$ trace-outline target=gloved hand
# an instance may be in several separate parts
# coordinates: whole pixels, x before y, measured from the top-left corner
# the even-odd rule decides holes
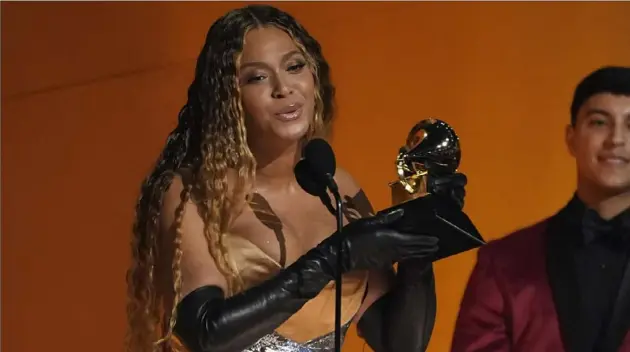
[[[430,193],[440,196],[446,197],[451,199],[458,205],[460,209],[463,209],[465,196],[466,194],[465,187],[467,184],[467,178],[465,174],[461,173],[454,173],[456,174],[444,175],[439,176],[430,174],[427,180],[427,188]]]
[[[339,273],[337,267],[338,249],[342,247],[343,253],[341,274],[354,270],[363,270],[388,266],[394,262],[412,258],[422,258],[432,255],[437,249],[437,238],[413,234],[405,234],[394,231],[388,227],[402,217],[404,211],[401,209],[380,213],[373,217],[360,219],[344,227],[340,233],[334,233],[291,265],[273,277],[256,286],[225,299],[222,289],[215,286],[201,287],[184,297],[178,306],[175,332],[191,352],[239,352],[274,330],[296,312],[310,299],[316,296]]]
[[[344,272],[355,270],[364,270],[391,266],[395,262],[411,259],[425,258],[437,251],[438,238],[419,234],[397,232],[388,226],[393,224],[403,216],[405,210],[401,208],[381,212],[374,217],[361,219],[348,225],[342,231],[342,247],[345,252]]]

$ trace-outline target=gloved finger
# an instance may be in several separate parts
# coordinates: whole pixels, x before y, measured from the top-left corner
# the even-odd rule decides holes
[[[425,255],[437,252],[439,250],[439,246],[435,245],[431,246],[422,245],[424,246],[418,245],[415,246],[406,248],[407,251],[411,254],[425,254]]]
[[[464,199],[466,195],[466,190],[463,188],[456,188],[451,190],[453,198],[457,199],[458,201],[463,202]]]
[[[462,193],[462,191],[460,191],[461,187],[452,188],[448,187],[437,187],[430,191],[433,194],[443,196],[450,198],[455,198],[459,197]]]
[[[452,175],[452,177],[453,181],[460,184],[466,185],[468,180],[466,175],[462,173],[456,173]]]
[[[465,188],[461,187],[456,187],[448,189],[448,194],[452,197],[457,198],[465,196]]]
[[[433,194],[443,195],[450,196],[452,195],[452,189],[448,187],[434,187],[430,189],[430,192]]]
[[[388,209],[378,212],[375,216],[370,219],[370,225],[387,225],[392,223],[402,218],[404,214],[404,208],[395,208],[393,209]]]
[[[424,254],[428,254],[437,252],[439,250],[439,246],[437,244],[431,245],[421,244],[423,245],[417,244],[416,245],[410,246],[406,249],[409,251],[413,253]]]
[[[463,186],[467,185],[467,176],[462,173],[454,173],[456,174],[442,176],[438,177],[434,177],[430,175],[428,180],[429,182],[429,186],[438,187],[449,186],[447,187]]]
[[[422,234],[412,233],[405,233],[401,234],[405,237],[406,242],[411,246],[420,246],[427,247],[436,246],[439,242],[439,238],[435,236],[431,236]]]
[[[438,252],[438,247],[437,246],[433,247],[413,248],[406,248],[397,261],[405,260],[414,259],[420,259],[430,257],[434,255]]]

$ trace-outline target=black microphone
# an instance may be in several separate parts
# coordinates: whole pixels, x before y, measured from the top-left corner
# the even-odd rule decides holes
[[[303,151],[303,157],[297,164],[294,170],[298,184],[309,194],[320,197],[329,210],[336,216],[337,222],[337,232],[341,233],[343,226],[343,203],[336,183],[334,179],[336,168],[336,162],[334,153],[331,146],[324,140],[317,138],[308,142]],[[335,277],[335,302],[335,352],[341,352],[341,304],[342,282],[341,278],[342,266],[342,247],[337,248],[337,277]],[[336,209],[332,209],[329,197],[326,190],[330,190],[336,202]]]
[[[310,141],[304,148],[303,154],[305,159],[314,171],[314,175],[320,178],[328,187],[333,192],[338,191],[337,183],[334,181],[334,177],[336,170],[336,162],[334,153],[331,146],[323,139],[316,138]]]
[[[296,165],[294,171],[297,181],[303,190],[312,195],[320,198],[321,201],[332,215],[336,217],[336,210],[332,203],[328,193],[326,183],[319,180],[312,168],[305,159],[301,159]]]

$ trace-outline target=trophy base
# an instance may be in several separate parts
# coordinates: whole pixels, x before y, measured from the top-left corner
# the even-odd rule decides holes
[[[392,226],[402,232],[423,234],[438,237],[439,241],[439,249],[432,259],[434,261],[449,257],[481,246],[486,243],[478,230],[469,217],[450,200],[431,194],[424,193],[410,194],[403,188],[401,193],[392,184],[392,198],[394,205],[387,210],[403,208],[405,213],[402,218]]]

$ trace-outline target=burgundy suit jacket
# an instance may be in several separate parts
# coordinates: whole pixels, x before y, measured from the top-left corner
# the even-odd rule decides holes
[[[587,352],[582,343],[578,312],[577,281],[574,274],[571,253],[567,250],[568,246],[552,234],[559,230],[555,216],[500,239],[490,242],[479,249],[477,262],[470,277],[461,304],[451,348],[451,352]],[[624,276],[609,329],[598,352],[630,352],[630,265]]]

